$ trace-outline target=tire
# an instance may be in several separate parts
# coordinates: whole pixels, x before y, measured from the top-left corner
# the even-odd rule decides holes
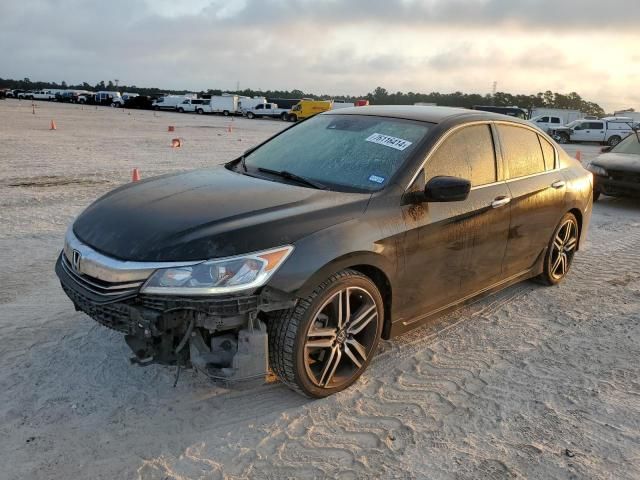
[[[230,112],[226,110],[225,110],[222,112],[225,117],[229,116],[230,114]]]
[[[593,190],[593,201],[594,203],[597,202],[600,197],[601,193],[600,191],[595,188]]]
[[[197,108],[196,113],[200,115],[204,114],[204,110],[202,109],[198,109]]]
[[[176,110],[180,113],[184,113],[184,108],[181,107]]]
[[[565,133],[559,133],[561,134],[557,134],[556,139],[557,142],[561,144],[568,144],[570,141],[570,137]]]
[[[321,284],[305,299],[301,299],[294,309],[277,312],[271,316],[269,323],[269,359],[272,370],[285,385],[303,395],[313,398],[322,398],[341,391],[353,384],[366,369],[377,348],[384,321],[384,307],[382,297],[375,284],[367,277],[353,270],[344,270],[332,276]],[[348,313],[338,305],[346,305],[344,299],[349,300],[351,314],[341,328],[337,312]]]
[[[250,119],[254,119],[255,117],[255,116],[252,112],[248,112],[247,114],[247,118]]]
[[[288,114],[285,112],[283,112],[280,117],[282,119],[280,120],[287,121],[288,119]]]
[[[297,122],[298,119],[296,115],[294,114],[292,114],[288,116],[288,120],[291,122]]]
[[[580,234],[579,227],[576,217],[571,213],[566,213],[562,218],[555,230],[550,240],[544,260],[544,270],[537,278],[542,284],[551,286],[559,284],[566,276],[570,270],[571,264],[578,246],[579,238]],[[564,260],[558,260],[563,256]]]
[[[620,136],[614,135],[607,142],[609,146],[613,147],[617,146],[620,142],[622,140]]]

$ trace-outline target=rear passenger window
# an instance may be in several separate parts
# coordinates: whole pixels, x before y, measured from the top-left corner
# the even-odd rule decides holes
[[[515,178],[539,173],[545,171],[545,162],[537,133],[527,129],[515,126],[505,125],[500,125],[497,126],[499,132],[503,154],[507,164],[510,178]]]
[[[560,124],[561,122],[560,123],[560,118],[558,117],[551,117],[551,123],[554,124]]]
[[[470,180],[472,187],[496,182],[496,165],[494,147],[489,125],[477,125],[463,128],[449,136],[437,150],[427,163],[425,169],[425,182],[436,176],[452,176]]]
[[[546,170],[551,170],[555,168],[555,150],[551,144],[544,138],[542,136],[538,136],[542,150],[544,159],[545,165]]]

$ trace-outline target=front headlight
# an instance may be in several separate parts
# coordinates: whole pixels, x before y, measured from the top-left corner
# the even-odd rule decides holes
[[[590,163],[587,167],[587,171],[588,170],[597,175],[602,176],[608,176],[607,172],[604,168],[594,164]]]
[[[179,295],[206,295],[231,293],[263,286],[292,252],[294,246],[285,246],[277,248],[249,254],[207,261],[195,265],[162,269],[155,271],[141,289],[141,293],[152,294]]]

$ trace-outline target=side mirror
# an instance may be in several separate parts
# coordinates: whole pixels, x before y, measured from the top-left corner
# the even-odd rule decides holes
[[[452,202],[461,201],[466,200],[470,192],[471,186],[470,181],[462,178],[447,176],[439,176],[431,179],[425,187],[423,201],[428,202]]]
[[[600,153],[605,153],[610,152],[613,147],[611,146],[603,146],[600,151],[602,152]]]

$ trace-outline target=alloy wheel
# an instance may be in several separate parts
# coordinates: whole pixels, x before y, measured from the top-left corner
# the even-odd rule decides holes
[[[378,324],[380,317],[377,305],[370,293],[359,287],[345,287],[332,295],[318,310],[308,330],[304,347],[304,357],[307,376],[319,388],[336,388],[347,383],[363,369],[368,359],[373,353],[377,338]]]
[[[576,222],[571,218],[564,222],[557,232],[553,242],[551,254],[549,258],[550,264],[550,273],[553,278],[557,280],[565,276],[568,271],[578,243],[578,230]]]

